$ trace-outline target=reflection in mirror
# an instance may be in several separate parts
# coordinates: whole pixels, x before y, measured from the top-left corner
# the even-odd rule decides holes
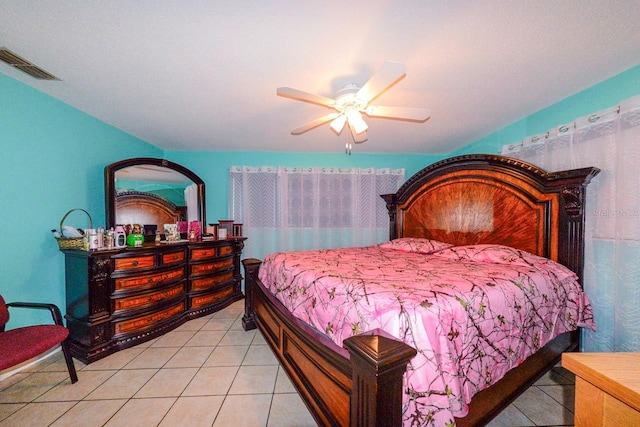
[[[157,229],[163,234],[163,226],[181,221],[200,221],[201,231],[206,221],[204,203],[204,182],[191,171],[177,164],[162,159],[146,158],[138,158],[125,160],[109,165],[105,169],[105,187],[107,227],[113,227],[117,225],[138,224],[143,225],[146,236],[154,236]]]

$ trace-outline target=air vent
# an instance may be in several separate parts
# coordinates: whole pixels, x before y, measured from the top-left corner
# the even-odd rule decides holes
[[[44,80],[61,80],[41,68],[22,58],[6,48],[2,47],[0,50],[0,60],[17,69],[37,79]]]

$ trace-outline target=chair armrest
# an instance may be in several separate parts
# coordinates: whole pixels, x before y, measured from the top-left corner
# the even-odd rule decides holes
[[[25,308],[46,309],[50,311],[52,315],[53,320],[55,324],[63,326],[61,311],[55,304],[43,303],[19,302],[12,302],[5,305],[8,307]]]

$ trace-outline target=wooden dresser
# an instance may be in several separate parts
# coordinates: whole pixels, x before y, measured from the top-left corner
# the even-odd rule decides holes
[[[246,237],[195,243],[146,244],[139,248],[92,251],[64,249],[66,280],[66,319],[70,334],[70,345],[73,356],[85,363],[90,363],[117,351],[157,337],[177,327],[187,320],[215,312],[242,298],[241,283],[240,258]]]
[[[595,427],[620,426],[640,426],[640,353],[564,353],[562,357],[562,366],[576,375],[575,403],[575,427],[581,427],[591,426]]]

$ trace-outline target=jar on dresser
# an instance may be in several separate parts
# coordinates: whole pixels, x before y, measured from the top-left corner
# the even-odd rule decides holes
[[[179,326],[187,320],[215,312],[243,298],[241,287],[240,258],[246,238],[239,237],[213,241],[165,244],[148,243],[139,248],[127,248],[110,250],[88,251],[77,249],[64,249],[66,281],[66,320],[70,335],[69,341],[73,356],[85,363],[90,363],[120,350],[157,337]]]

